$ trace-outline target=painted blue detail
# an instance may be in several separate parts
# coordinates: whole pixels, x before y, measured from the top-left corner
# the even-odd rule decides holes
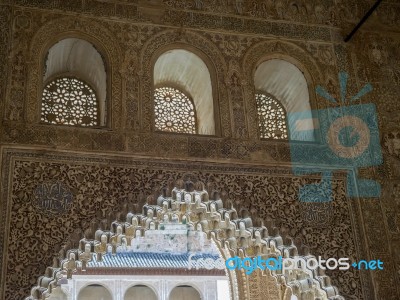
[[[328,100],[333,103],[337,103],[335,99],[322,87],[321,86],[317,86],[316,89],[316,93],[322,97]]]
[[[360,98],[366,94],[372,91],[373,89],[372,85],[368,83],[369,84],[367,84],[354,96],[350,99],[350,102],[352,102],[359,99]]]
[[[299,175],[318,173],[322,174],[321,182],[303,185],[299,191],[299,200],[305,202],[327,202],[332,200],[332,194],[331,181],[333,176],[332,171],[325,171],[329,169],[345,169],[356,170],[361,167],[376,166],[382,164],[382,157],[376,108],[373,103],[343,106],[312,111],[288,113],[288,118],[293,121],[289,123],[290,138],[309,135],[320,136],[321,145],[301,143],[293,140],[290,141],[291,161],[294,174]],[[368,179],[359,179],[356,171],[348,173],[347,182],[347,196],[352,197],[380,197],[381,189],[379,183]],[[339,78],[341,91],[340,95],[342,104],[345,104],[348,77],[347,73],[341,72]],[[318,86],[315,92],[331,102],[338,103],[324,88]],[[301,126],[303,120],[309,119],[311,114],[318,122],[314,122],[316,128],[312,130]],[[351,101],[355,100],[372,90],[372,86],[367,83]]]
[[[339,75],[340,93],[341,99],[341,103],[344,104],[346,100],[347,88],[348,74],[345,72],[340,72]]]
[[[98,261],[94,258],[88,263],[87,268],[112,268],[116,267],[131,268],[164,268],[187,269],[190,253],[179,254],[165,253],[134,252],[121,252],[114,255],[108,253],[102,257],[102,261]],[[208,258],[215,260],[219,258],[219,254],[202,253],[192,255],[191,259],[195,261],[201,258],[204,260]],[[199,269],[206,269],[205,266],[200,266]]]

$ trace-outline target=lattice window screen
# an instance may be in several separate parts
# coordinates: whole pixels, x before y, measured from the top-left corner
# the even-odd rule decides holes
[[[96,95],[93,89],[87,84],[73,77],[60,77],[62,78],[57,78],[47,84],[43,91],[41,113],[41,121],[52,124],[91,126],[98,126],[98,103]]]
[[[155,104],[155,126],[157,130],[180,133],[186,133],[195,134],[197,130],[195,107],[191,99],[179,90],[171,87],[162,87],[156,89],[154,94]]]
[[[260,138],[273,139],[288,139],[288,133],[286,121],[286,113],[282,105],[273,97],[267,94],[256,94],[256,99],[258,115],[258,122],[259,126]]]

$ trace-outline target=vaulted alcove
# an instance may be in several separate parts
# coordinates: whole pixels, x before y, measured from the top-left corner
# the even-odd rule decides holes
[[[194,53],[190,51],[182,49],[173,49],[167,51],[159,56],[154,66],[155,108],[155,121],[157,130],[177,132],[195,133],[209,135],[215,135],[214,103],[212,82],[209,69],[202,59]],[[173,99],[177,99],[174,94],[185,95],[186,102],[192,104],[182,105],[180,109],[176,112],[167,109],[167,103],[160,104],[163,98],[162,89],[170,89],[169,95]],[[189,130],[183,129],[184,125],[193,129]],[[184,103],[181,96],[177,103]],[[193,121],[186,122],[193,116]],[[172,123],[181,124],[174,127]],[[178,104],[176,104],[174,109],[178,109]],[[184,108],[189,105],[188,111]],[[171,123],[170,127],[165,123]],[[164,121],[160,120],[166,118]]]
[[[44,84],[41,108],[41,121],[46,123],[63,125],[94,126],[104,126],[106,122],[107,77],[105,64],[100,54],[91,43],[79,38],[66,38],[56,43],[49,49],[45,59],[45,73],[43,79]]]
[[[259,64],[255,70],[254,79],[259,120],[260,133],[260,137],[265,138],[279,138],[302,141],[315,141],[314,122],[310,104],[310,99],[308,89],[308,85],[305,77],[298,67],[293,64],[282,59],[270,59]],[[267,120],[270,115],[274,115],[274,119]],[[302,119],[297,118],[301,113]]]

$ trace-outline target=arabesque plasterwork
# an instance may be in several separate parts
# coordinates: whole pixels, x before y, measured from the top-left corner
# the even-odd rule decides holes
[[[361,259],[380,259],[385,261],[385,270],[377,272],[350,272],[329,274],[334,284],[346,299],[374,299],[397,300],[400,296],[396,283],[399,279],[400,215],[399,197],[400,163],[399,147],[400,37],[400,5],[397,0],[384,1],[348,44],[342,41],[375,1],[285,1],[166,0],[140,1],[39,1],[5,0],[0,5],[0,110],[2,114],[0,129],[0,142],[2,146],[1,210],[0,229],[2,240],[0,250],[2,277],[0,292],[8,299],[24,298],[66,241],[74,242],[94,219],[99,221],[118,208],[115,204],[122,198],[142,206],[146,195],[165,184],[168,177],[181,178],[189,168],[202,182],[210,182],[234,202],[237,209],[246,208],[254,218],[272,219],[282,235],[288,235],[309,247],[314,255],[331,256],[341,255]],[[337,74],[343,70],[348,72],[352,79],[348,87],[350,93],[370,82],[375,89],[363,99],[363,103],[374,102],[377,107],[384,162],[382,166],[360,170],[364,177],[378,180],[383,186],[381,199],[346,199],[344,176],[338,175],[334,182],[335,198],[330,208],[301,206],[296,197],[299,186],[306,181],[318,180],[319,176],[306,178],[294,177],[290,169],[290,150],[287,142],[258,140],[252,75],[259,60],[279,57],[293,60],[302,68],[308,81],[312,109],[329,108],[329,103],[314,94],[315,85],[324,85],[332,95],[339,94]],[[106,128],[88,129],[40,124],[40,100],[42,88],[43,60],[48,47],[64,36],[86,38],[96,46],[107,63],[109,116]],[[152,63],[161,52],[176,47],[195,50],[209,60],[212,66],[217,128],[216,136],[173,135],[153,132],[152,119]],[[40,184],[58,184],[69,188],[75,199],[74,204],[57,218],[38,209],[34,195]],[[321,221],[312,219],[310,210],[326,216],[330,223],[328,227],[321,227]]]

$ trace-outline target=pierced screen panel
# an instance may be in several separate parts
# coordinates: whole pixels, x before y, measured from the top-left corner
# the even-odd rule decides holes
[[[288,134],[286,122],[286,114],[284,109],[282,105],[276,100],[272,97],[268,95],[262,94],[256,94],[256,98],[259,124],[260,138],[277,139],[288,139]]]
[[[177,89],[169,87],[162,87],[155,89],[155,95],[154,93],[155,105],[155,126],[157,130],[172,132],[196,134],[196,119],[194,106],[192,101],[183,93]]]
[[[48,83],[43,90],[41,114],[41,121],[52,124],[90,126],[94,126],[98,125],[98,103],[95,93],[92,88],[85,83],[73,77],[61,77],[63,78],[58,78]]]

